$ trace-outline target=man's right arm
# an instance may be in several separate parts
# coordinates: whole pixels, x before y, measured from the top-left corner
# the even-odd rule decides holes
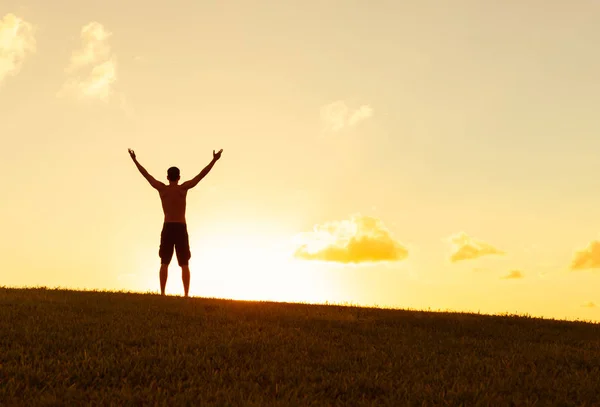
[[[156,189],[161,189],[159,188],[165,187],[165,184],[157,180],[149,174],[147,170],[138,162],[134,151],[130,149],[129,148],[129,153],[134,163],[140,172],[146,179],[150,184],[150,185]]]

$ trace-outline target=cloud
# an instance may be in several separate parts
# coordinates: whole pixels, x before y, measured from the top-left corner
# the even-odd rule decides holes
[[[461,232],[460,233],[450,237],[450,241],[453,245],[454,249],[450,259],[453,262],[464,260],[476,259],[482,256],[495,254],[500,255],[504,254],[504,252],[494,247],[487,243],[476,240]]]
[[[91,22],[81,29],[82,48],[73,52],[68,66],[65,70],[70,73],[74,72],[84,67],[109,59],[111,53],[111,49],[108,40],[112,34],[104,29],[102,24],[96,22]]]
[[[388,261],[399,261],[405,259],[408,255],[408,250],[392,237],[390,233],[380,220],[374,217],[355,215],[348,220],[328,222],[322,225],[315,225],[313,232],[299,235],[299,245],[295,252],[295,257],[306,260],[316,260],[349,264],[368,263]]]
[[[600,242],[596,240],[588,244],[588,246],[584,249],[576,252],[574,256],[570,266],[571,270],[580,270],[596,268],[600,268]]]
[[[58,94],[59,97],[70,95],[74,95],[79,97],[96,98],[106,102],[112,96],[112,86],[116,79],[116,65],[114,60],[110,60],[93,67],[89,75],[85,78],[68,79]]]
[[[348,125],[352,126],[356,125],[359,122],[366,119],[371,117],[373,114],[373,108],[368,105],[365,105],[361,106],[356,110],[352,113],[348,120]]]
[[[339,100],[321,107],[320,114],[322,120],[328,129],[335,131],[339,131],[345,127],[351,127],[356,125],[360,122],[373,116],[373,108],[368,105],[363,105],[352,111],[343,100]]]
[[[588,302],[580,306],[587,308],[595,308],[598,306],[595,303],[590,301],[591,302]]]
[[[34,29],[31,24],[10,13],[5,15],[0,21],[0,85],[6,77],[10,75],[15,75],[19,72],[24,61],[28,54],[35,52],[36,48],[36,41],[34,35]]]
[[[524,278],[524,276],[522,272],[518,270],[512,270],[506,275],[500,278],[503,279],[519,279]]]
[[[113,93],[113,86],[117,79],[116,59],[107,40],[113,35],[106,30],[102,24],[92,21],[81,29],[81,48],[73,52],[68,65],[64,70],[68,75],[66,82],[57,94],[58,97],[74,96],[80,98],[86,98],[99,99],[107,103]]]

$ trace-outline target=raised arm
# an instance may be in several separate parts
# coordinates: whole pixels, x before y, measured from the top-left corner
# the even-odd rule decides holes
[[[150,184],[150,185],[156,189],[161,189],[159,188],[165,187],[165,184],[157,180],[149,174],[147,170],[137,161],[135,153],[132,149],[128,149],[130,155],[133,161],[140,172],[146,179]]]
[[[192,179],[185,182],[180,185],[183,187],[189,189],[195,187],[210,171],[216,162],[220,159],[223,148],[217,154],[213,149],[213,158],[209,164],[196,176]]]

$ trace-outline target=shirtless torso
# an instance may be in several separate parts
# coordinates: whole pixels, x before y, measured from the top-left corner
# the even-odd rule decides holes
[[[169,223],[173,222],[178,223],[186,223],[185,213],[186,207],[186,200],[188,189],[182,185],[172,184],[159,188],[158,191],[161,199],[164,216],[164,222]]]

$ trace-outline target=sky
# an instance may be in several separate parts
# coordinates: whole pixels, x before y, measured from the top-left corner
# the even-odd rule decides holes
[[[143,1],[3,1],[0,10],[0,176],[2,187],[0,251],[3,261],[0,286],[37,286],[158,292],[158,247],[163,218],[159,197],[133,165],[126,150],[134,149],[141,164],[159,180],[165,181],[168,166],[179,166],[183,181],[193,177],[210,162],[213,150],[224,149],[221,160],[188,196],[187,221],[191,247],[191,296],[533,315],[550,318],[600,321],[600,159],[600,53],[599,1],[357,1],[171,1],[168,5]],[[172,261],[166,293],[180,295],[183,291],[179,268]]]

